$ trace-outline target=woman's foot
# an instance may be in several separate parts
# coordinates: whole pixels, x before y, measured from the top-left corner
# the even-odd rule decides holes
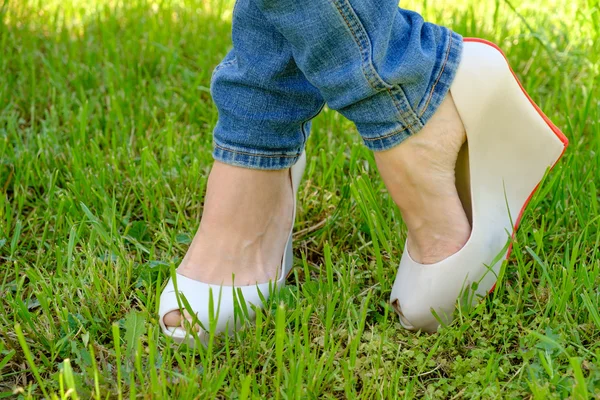
[[[400,209],[404,220],[408,228],[408,249],[412,258],[419,263],[430,264],[440,261],[455,253],[463,247],[470,235],[471,228],[457,192],[455,184],[455,168],[458,154],[466,138],[465,129],[450,94],[448,95],[434,115],[421,131],[398,146],[386,151],[375,153],[375,158],[381,175],[393,199]]]
[[[289,170],[269,171],[245,169],[215,162],[209,176],[203,214],[199,228],[183,260],[178,269],[178,273],[192,279],[210,284],[243,286],[267,282],[276,279],[280,269],[284,250],[292,224],[294,202]],[[165,325],[175,327],[184,326],[180,311],[172,311],[164,317]],[[184,312],[186,319],[191,318]]]

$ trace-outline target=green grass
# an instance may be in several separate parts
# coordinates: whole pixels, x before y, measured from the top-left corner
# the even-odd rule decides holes
[[[201,0],[65,1],[7,0],[0,5],[0,365],[0,397],[39,398],[359,398],[600,398],[600,232],[599,228],[600,142],[600,8],[598,0],[556,1],[408,1],[402,4],[465,35],[485,37],[500,44],[531,95],[571,140],[571,147],[528,208],[496,293],[435,335],[404,332],[387,302],[406,236],[405,228],[352,124],[328,109],[316,119],[308,146],[309,164],[300,193],[295,245],[296,267],[284,291],[272,299],[257,323],[230,339],[219,339],[208,349],[178,349],[160,333],[156,316],[158,296],[171,267],[181,259],[198,224],[211,156],[211,130],[218,118],[208,91],[211,72],[229,48],[231,5]]]

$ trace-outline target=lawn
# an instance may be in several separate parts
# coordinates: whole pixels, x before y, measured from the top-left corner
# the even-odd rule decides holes
[[[572,142],[561,163],[551,172],[527,210],[495,293],[470,310],[463,310],[453,324],[432,335],[404,331],[387,301],[407,231],[352,123],[328,109],[316,119],[307,148],[309,163],[300,191],[295,233],[295,268],[285,289],[273,298],[256,323],[231,338],[215,338],[207,348],[179,348],[161,334],[157,321],[158,297],[171,268],[182,258],[199,222],[206,180],[211,164],[211,131],[218,117],[208,90],[211,72],[230,47],[231,3],[203,0],[49,0],[3,0],[0,11],[0,398],[239,398],[469,398],[600,399],[600,208],[600,6],[598,0],[405,1],[402,6],[422,12],[429,20],[449,26],[463,35],[487,38],[501,45],[529,93]]]

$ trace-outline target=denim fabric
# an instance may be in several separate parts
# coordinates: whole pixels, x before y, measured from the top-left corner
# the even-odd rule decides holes
[[[211,91],[219,112],[219,119],[214,131],[214,158],[228,164],[257,169],[282,169],[292,166],[302,151],[310,130],[310,122],[326,103],[355,123],[366,146],[375,151],[385,150],[397,145],[423,127],[446,96],[458,66],[462,49],[462,37],[446,28],[425,22],[419,14],[398,8],[396,0],[238,0],[233,13],[233,48],[213,74]]]

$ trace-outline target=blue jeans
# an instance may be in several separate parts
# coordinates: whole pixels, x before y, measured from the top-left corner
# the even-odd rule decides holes
[[[212,77],[211,92],[220,116],[214,131],[214,159],[228,164],[255,169],[284,169],[294,164],[304,148],[311,122],[325,104],[341,113],[355,124],[366,146],[374,151],[390,149],[421,129],[434,113],[448,92],[460,60],[462,45],[461,36],[443,27],[424,22],[420,14],[398,8],[398,0],[238,0],[234,9],[232,32],[233,48],[215,69]]]

